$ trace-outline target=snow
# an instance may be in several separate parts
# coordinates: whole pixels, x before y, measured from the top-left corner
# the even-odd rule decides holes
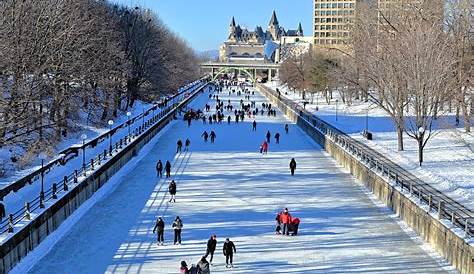
[[[6,214],[14,213],[23,208],[26,202],[29,202],[38,197],[41,189],[41,181],[39,177],[31,184],[27,184],[22,188],[16,192],[11,192],[2,199],[6,209]],[[74,169],[81,170],[82,166],[82,150],[80,150],[78,156],[69,160],[64,166],[60,165],[56,165],[48,172],[44,173],[44,187],[45,191],[51,188],[54,183],[62,182],[63,177],[72,173]],[[86,161],[90,161],[90,159],[95,157],[109,147],[109,141],[107,137],[101,142],[100,142],[93,148],[87,147],[85,151],[86,157]],[[24,176],[42,166],[40,165],[22,171],[0,182],[0,188],[15,182],[11,180],[19,179],[20,175]],[[86,132],[88,137],[87,141],[95,138],[99,135],[109,131],[105,129],[94,128],[80,132],[72,136],[79,136]],[[151,105],[138,101],[132,113],[132,117],[138,116],[145,110],[150,109]],[[124,127],[118,129],[112,137],[113,143],[128,135],[128,127]],[[58,150],[69,145],[72,147],[82,145],[82,141],[73,138],[64,140],[62,144],[58,146]],[[142,125],[143,119],[139,119],[130,125],[131,132]],[[114,121],[114,128],[126,121],[128,117],[124,115]],[[149,119],[160,110],[158,109],[153,112],[151,111],[146,115],[144,120]],[[56,155],[52,160],[59,158],[62,155]],[[6,239],[2,237],[0,238],[2,241]]]
[[[372,202],[362,187],[294,124],[290,124],[290,131],[287,136],[282,128],[287,121],[279,111],[277,117],[257,116],[257,132],[251,131],[251,120],[247,119],[242,123],[204,125],[195,121],[189,129],[183,121],[177,121],[169,125],[163,135],[155,138],[152,145],[140,153],[139,159],[127,166],[111,179],[114,187],[107,190],[107,195],[94,194],[94,204],[80,209],[82,217],[75,218],[74,224],[62,225],[53,239],[39,245],[48,254],[37,252],[29,255],[11,273],[178,273],[179,261],[186,260],[188,264],[196,263],[205,252],[207,239],[215,232],[219,240],[211,273],[225,273],[224,258],[221,252],[224,239],[229,236],[237,246],[233,273],[347,273],[351,272],[404,273],[456,273],[447,262],[431,256],[422,243],[409,237],[389,215]],[[288,207],[291,213],[302,220],[298,237],[274,236],[274,217],[284,207]],[[173,161],[172,177],[177,183],[177,203],[168,203],[167,187],[169,180],[156,178],[155,164],[158,159]],[[271,142],[268,155],[259,155],[258,150],[267,130],[283,134],[279,146]],[[176,214],[183,220],[183,245],[177,246],[171,244],[172,232],[170,226]],[[156,235],[151,233],[157,216],[163,216],[166,223],[165,246],[156,246]],[[176,139],[191,139],[191,150],[175,155]],[[217,136],[215,144],[205,143],[200,136],[203,131],[215,130]],[[288,163],[294,156],[298,165],[295,177],[289,176]],[[206,94],[195,99],[192,106],[200,108],[209,100]],[[265,99],[260,95],[254,95],[258,107]],[[235,106],[240,98],[231,95]],[[225,93],[219,96],[227,100]]]
[[[416,141],[405,134],[404,137],[405,151],[397,151],[397,138],[394,125],[387,113],[372,103],[356,101],[350,106],[343,104],[335,91],[334,96],[329,106],[322,97],[315,99],[313,104],[307,104],[306,109],[325,121],[347,133],[352,137],[370,146],[385,155],[390,155],[390,159],[419,178],[474,211],[474,133],[464,133],[461,122],[459,129],[454,126],[454,117],[450,114],[446,117],[441,117],[437,122],[437,134],[430,140],[425,148],[423,166],[419,168],[418,159],[418,150]],[[272,88],[279,88],[282,95],[300,104],[304,101],[299,93],[290,91],[285,87],[276,82],[266,84]],[[369,109],[368,120],[368,130],[373,133],[373,141],[366,140],[360,133],[365,130],[367,109]],[[336,122],[336,99],[340,100],[337,106],[338,117]]]

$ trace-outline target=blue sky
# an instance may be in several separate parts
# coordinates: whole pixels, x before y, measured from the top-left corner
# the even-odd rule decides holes
[[[163,21],[167,25],[180,36],[189,42],[192,47],[197,50],[206,50],[217,49],[222,42],[227,38],[229,25],[231,17],[235,16],[237,24],[249,27],[252,31],[256,25],[261,25],[266,29],[273,10],[277,11],[277,16],[281,26],[287,29],[296,29],[299,21],[301,21],[305,35],[312,35],[312,29],[311,25],[312,17],[312,6],[313,0],[237,0],[233,1],[227,0],[111,0],[109,1],[129,5],[136,5],[151,9],[156,12]]]

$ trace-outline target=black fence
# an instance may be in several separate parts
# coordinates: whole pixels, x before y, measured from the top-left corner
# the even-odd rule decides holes
[[[324,138],[329,138],[335,143],[362,163],[380,175],[385,177],[394,185],[400,187],[402,191],[407,193],[415,200],[421,204],[427,206],[429,212],[437,214],[439,219],[447,219],[455,226],[463,230],[465,238],[474,236],[474,212],[460,203],[451,198],[415,176],[377,151],[373,149],[361,142],[356,140],[337,128],[327,123],[301,107],[295,102],[283,97],[270,88],[262,85],[259,87],[279,101],[280,107],[290,109],[297,114],[302,121],[298,124],[304,123],[303,127],[312,127],[321,133],[319,143],[324,147]]]
[[[25,206],[13,213],[9,214],[6,219],[1,220],[0,225],[0,234],[7,233],[13,233],[14,226],[23,221],[29,221],[31,218],[31,213],[41,208],[45,207],[46,202],[57,199],[59,194],[61,194],[76,186],[81,176],[84,176],[93,171],[111,158],[118,152],[129,144],[149,128],[158,123],[183,101],[201,88],[207,84],[207,76],[194,82],[187,88],[170,98],[157,113],[147,120],[143,120],[143,124],[136,128],[124,137],[111,142],[109,149],[105,149],[87,162],[85,165],[66,176],[59,182],[54,184],[29,202],[25,202]],[[74,150],[83,149],[88,146],[94,147],[99,143],[104,141],[109,138],[113,138],[113,134],[119,129],[127,126],[134,121],[148,116],[149,112],[158,109],[154,106],[145,112],[101,135],[82,146],[71,149]],[[50,171],[62,159],[58,159],[45,165],[42,169],[37,170],[16,182],[23,186],[27,183],[31,183],[45,172]],[[22,187],[18,187],[16,190],[10,189],[10,191],[16,191]],[[75,158],[79,154],[75,152]]]

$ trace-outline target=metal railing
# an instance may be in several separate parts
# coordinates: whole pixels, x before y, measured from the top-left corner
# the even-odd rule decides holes
[[[170,98],[168,104],[157,113],[137,128],[124,137],[117,140],[112,146],[112,150],[105,149],[94,157],[79,169],[75,169],[73,172],[66,176],[58,183],[53,183],[51,187],[45,190],[44,195],[40,194],[32,200],[25,203],[24,207],[10,214],[0,222],[0,235],[6,233],[13,233],[15,225],[23,221],[27,221],[31,220],[33,212],[43,207],[48,201],[57,199],[60,194],[68,191],[78,184],[81,176],[89,175],[88,173],[92,172],[100,166],[106,161],[113,157],[114,153],[118,152],[129,144],[148,129],[160,121],[190,96],[189,92],[197,92],[207,84],[207,77],[204,77],[182,91]],[[129,121],[121,125],[85,144],[87,146],[93,143],[105,138],[106,136],[111,137],[111,132],[116,130],[121,127],[127,126]],[[143,118],[143,115],[147,116],[147,112],[152,110],[152,108],[146,112],[139,115],[134,118],[135,120]],[[48,165],[43,170],[52,168]],[[79,150],[85,147],[80,145]],[[37,174],[38,170],[33,173]]]
[[[452,225],[461,229],[464,231],[464,237],[470,237],[474,236],[474,212],[470,209],[446,195],[429,184],[420,179],[389,159],[385,156],[361,142],[356,140],[334,126],[329,124],[303,108],[293,101],[276,94],[274,90],[263,85],[259,85],[264,91],[275,98],[282,106],[290,109],[298,115],[306,124],[306,126],[317,129],[325,138],[329,138],[336,144],[344,150],[369,168],[385,178],[394,185],[400,188],[402,193],[404,193],[420,204],[427,206],[427,212],[436,213],[439,219],[446,219],[450,221]]]

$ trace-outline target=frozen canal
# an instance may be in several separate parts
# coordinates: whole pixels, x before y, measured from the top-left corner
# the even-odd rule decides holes
[[[27,257],[15,272],[28,270],[33,273],[178,273],[180,260],[195,264],[206,251],[206,242],[211,234],[217,234],[218,244],[211,273],[258,273],[446,273],[439,263],[425,252],[420,243],[411,239],[389,215],[374,204],[361,187],[295,125],[290,125],[289,134],[284,133],[285,118],[279,112],[277,117],[257,116],[257,131],[252,131],[251,120],[240,123],[204,125],[201,121],[194,121],[190,128],[181,119],[169,125],[164,133],[130,164],[111,180],[116,187],[102,190],[106,195],[100,199],[73,225],[68,229],[52,248],[44,246],[44,257],[40,258],[37,252]],[[292,214],[301,219],[299,236],[291,237],[274,235],[275,214],[287,206]],[[168,204],[168,181],[156,179],[155,166],[157,159],[173,161],[172,174],[177,183],[177,203]],[[221,247],[226,237],[234,241],[237,251],[233,270],[226,269]],[[270,143],[268,155],[262,155],[257,151],[268,129],[273,134],[279,131],[282,136],[280,144]],[[183,221],[183,246],[173,246],[171,224],[177,214]],[[156,236],[152,231],[157,216],[163,216],[166,223],[165,246],[156,246]],[[174,156],[177,138],[184,140],[188,137],[191,141],[191,151]],[[200,136],[204,130],[215,130],[217,137],[215,144],[205,143]],[[193,107],[201,109],[208,100],[207,94],[193,101]],[[293,156],[297,162],[296,176],[290,177],[288,165]],[[251,98],[256,101],[259,108],[265,99],[258,94]],[[243,97],[234,96],[230,97],[235,107]],[[230,98],[225,92],[219,96],[226,101]]]

